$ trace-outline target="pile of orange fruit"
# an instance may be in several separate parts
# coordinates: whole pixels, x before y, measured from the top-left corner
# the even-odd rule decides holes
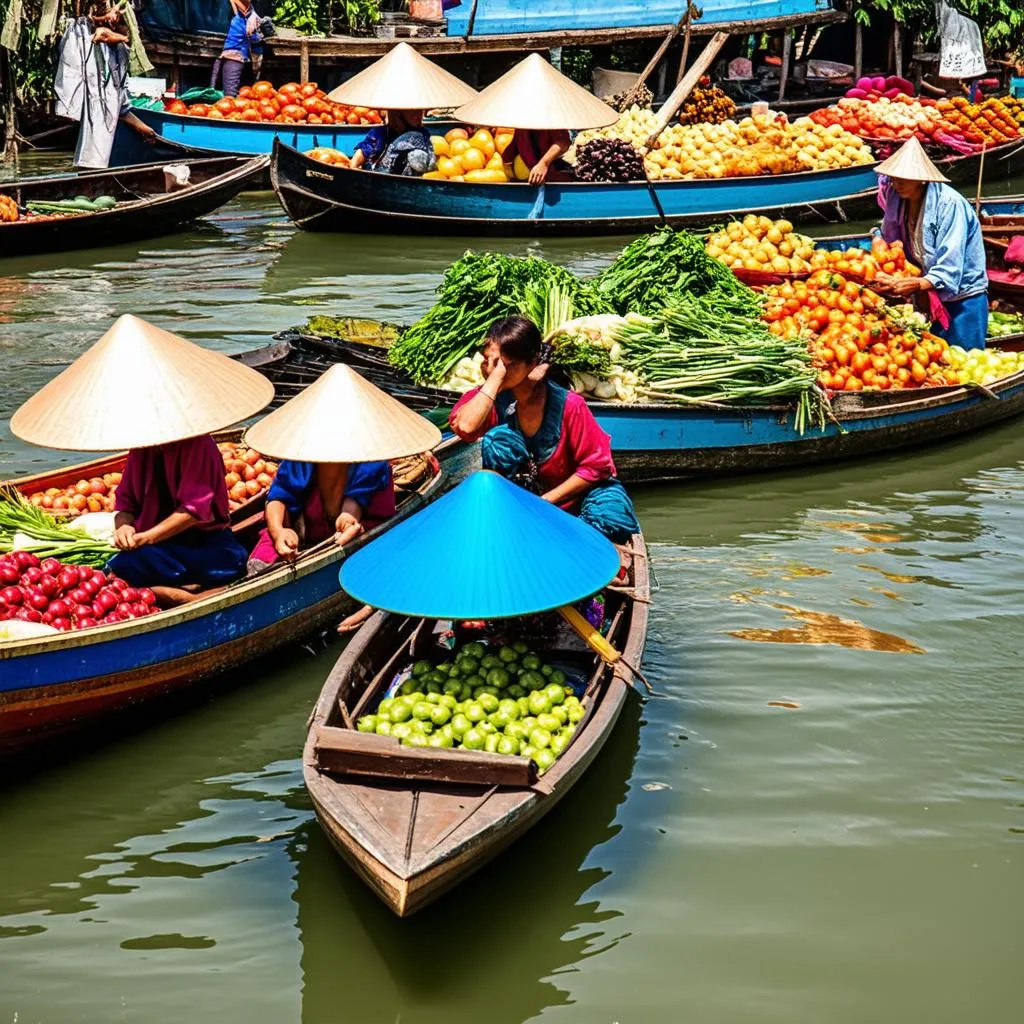
[[[950,364],[948,343],[933,334],[904,327],[876,292],[835,272],[820,269],[805,281],[790,282],[765,289],[766,303],[764,315],[770,332],[785,338],[807,337],[820,385],[828,391],[898,390],[959,383],[958,376]]]
[[[241,89],[237,98],[225,97],[211,105],[200,103],[189,105],[178,98],[165,103],[165,111],[172,113],[214,119],[251,122],[302,123],[332,125],[374,125],[383,123],[379,111],[364,107],[356,107],[334,102],[313,82],[302,84],[290,82],[277,89],[268,81],[262,80]]]
[[[836,271],[845,277],[864,284],[872,284],[881,274],[896,278],[921,276],[921,270],[907,259],[902,242],[898,241],[888,243],[879,237],[874,237],[870,252],[857,248],[838,250],[816,249],[810,260],[811,267],[816,270],[823,269]]]
[[[14,199],[9,196],[4,194],[0,194],[0,222],[16,222],[19,218],[19,212],[18,207]]]

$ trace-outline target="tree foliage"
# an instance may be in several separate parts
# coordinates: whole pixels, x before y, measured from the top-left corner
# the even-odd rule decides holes
[[[355,32],[364,30],[380,20],[380,6],[377,0],[277,0],[273,16],[275,23],[292,28],[304,34],[327,34],[333,32]]]
[[[978,23],[986,46],[994,55],[1024,52],[1024,4],[1019,0],[955,0],[954,7]],[[937,33],[935,6],[933,0],[853,0],[851,8],[853,15],[860,24],[867,26],[877,24],[877,12],[885,12],[926,42],[935,42]]]
[[[25,0],[23,22],[18,49],[8,55],[17,103],[23,107],[34,107],[42,105],[52,98],[57,54],[55,44],[39,42],[37,30],[40,14],[40,5],[34,0]],[[6,20],[10,0],[0,0],[0,25]],[[3,82],[4,91],[9,87],[9,83]]]

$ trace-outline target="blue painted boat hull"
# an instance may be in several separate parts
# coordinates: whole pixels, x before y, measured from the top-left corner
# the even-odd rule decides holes
[[[654,192],[669,222],[678,226],[711,223],[741,211],[758,210],[798,219],[841,219],[871,208],[877,181],[872,165],[786,175],[641,183],[551,183],[538,187],[524,183],[476,184],[379,174],[320,164],[279,140],[275,143],[271,167],[271,182],[288,215],[307,230],[391,232],[395,233],[602,234],[621,231],[640,232],[650,230],[660,222]]]
[[[833,403],[837,422],[798,434],[794,427],[792,409],[681,409],[675,406],[606,406],[590,403],[600,427],[610,434],[613,453],[620,476],[626,481],[645,482],[700,476],[769,471],[854,457],[875,456],[899,449],[925,445],[953,438],[1024,414],[1024,372],[992,385],[993,398],[972,387],[947,387],[915,391],[836,396]]]
[[[244,665],[336,620],[347,600],[338,585],[338,571],[345,556],[377,533],[373,531],[345,550],[331,546],[304,554],[293,566],[283,565],[192,603],[149,618],[38,639],[0,644],[0,754],[5,754],[56,732],[169,692],[202,683],[227,670]],[[377,530],[386,529],[438,495],[473,467],[476,452],[461,445],[450,445],[442,455],[442,473],[403,503],[397,517]]]

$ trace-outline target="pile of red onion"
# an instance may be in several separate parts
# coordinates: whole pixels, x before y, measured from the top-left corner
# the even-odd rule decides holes
[[[80,629],[142,617],[158,611],[155,594],[149,588],[134,588],[122,579],[90,567],[63,564],[53,557],[41,560],[31,552],[15,551],[0,558],[0,620],[14,619],[51,625],[60,630]]]

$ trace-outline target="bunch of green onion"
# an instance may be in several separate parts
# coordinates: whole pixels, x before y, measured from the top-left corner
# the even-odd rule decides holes
[[[114,553],[115,549],[65,525],[32,503],[12,486],[0,487],[0,554],[18,550],[29,550],[41,559],[53,557],[64,563],[102,568]]]

